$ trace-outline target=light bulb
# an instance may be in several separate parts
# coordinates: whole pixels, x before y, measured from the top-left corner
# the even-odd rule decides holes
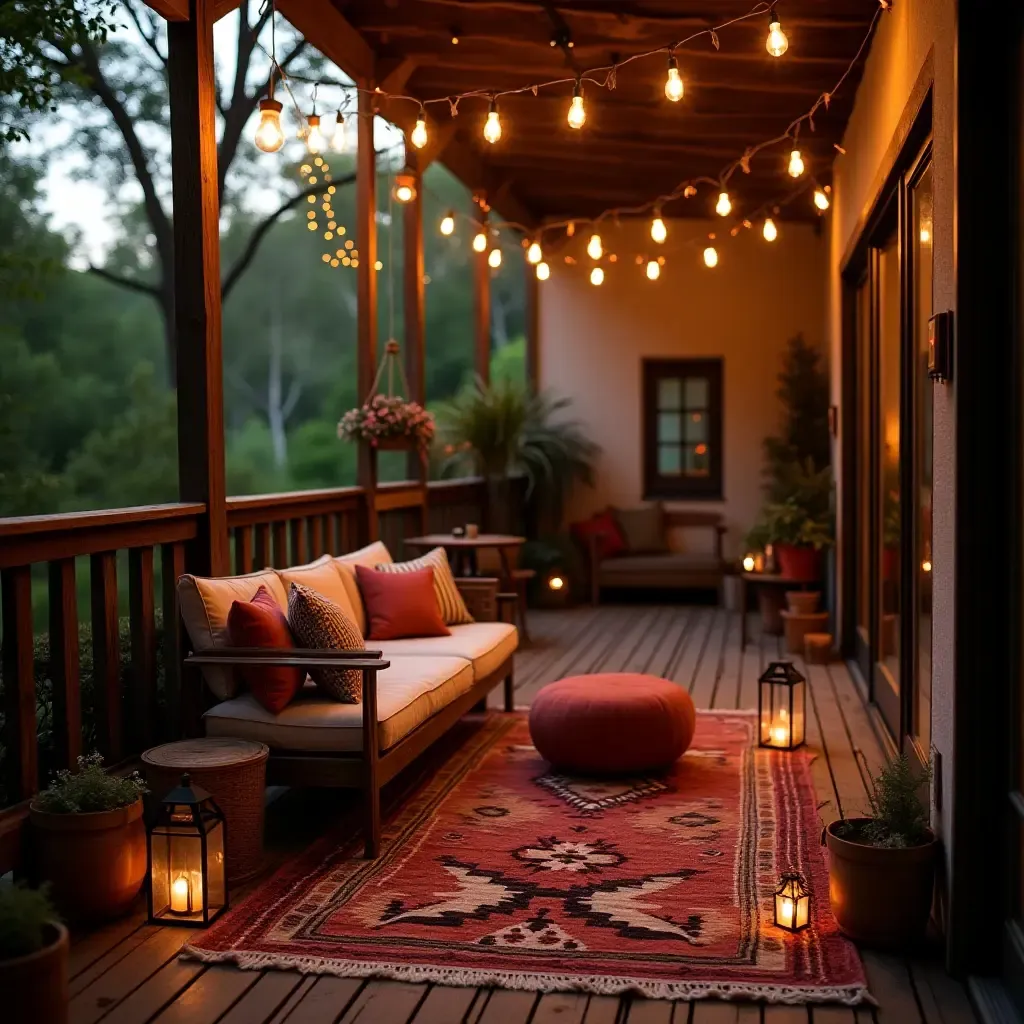
[[[804,173],[805,165],[799,150],[794,149],[791,153],[788,168],[789,175],[794,178],[798,178]]]
[[[410,135],[410,141],[413,146],[418,149],[422,149],[427,145],[428,137],[425,118],[421,116],[416,119],[415,125]]]
[[[484,138],[491,144],[495,144],[500,140],[502,133],[502,128],[497,110],[496,101],[492,100],[483,131]]]
[[[395,199],[399,202],[405,204],[411,202],[415,196],[414,192],[408,185],[397,185],[395,191]]]
[[[584,125],[586,121],[586,112],[583,99],[582,88],[578,82],[574,88],[574,92],[567,117],[568,126],[574,129],[581,129]]]
[[[549,578],[548,583],[549,590],[557,591],[562,590],[565,584],[564,579],[560,576],[556,575]]]
[[[345,122],[340,109],[337,114],[334,128],[331,136],[330,147],[333,152],[340,153],[344,151],[346,144]]]
[[[829,208],[830,202],[826,193],[818,187],[814,192],[813,198],[814,204],[819,210],[824,211]]]
[[[766,218],[763,227],[763,236],[766,241],[771,242],[777,239],[778,232],[776,226],[771,218]]]
[[[660,275],[660,266],[657,260],[649,260],[646,266],[646,275],[649,280],[657,280]]]
[[[445,236],[451,236],[455,229],[455,219],[453,210],[445,214],[440,223],[439,229],[441,234]]]
[[[718,257],[717,250],[712,246],[708,246],[703,253],[704,264],[709,268],[714,268],[718,262]]]
[[[479,253],[484,252],[487,246],[487,234],[483,231],[479,231],[474,237],[472,245],[474,250]]]
[[[667,237],[667,228],[661,216],[656,216],[653,220],[651,226],[650,233],[652,240],[658,243],[664,243]]]
[[[590,281],[592,285],[599,286],[604,282],[604,272],[602,268],[598,266],[593,268],[590,275]]]
[[[600,235],[595,233],[589,239],[586,251],[591,258],[596,260],[600,259],[603,253],[602,241]]]
[[[541,262],[536,265],[536,275],[537,279],[542,281],[547,280],[550,276],[550,266],[545,262]]]
[[[529,245],[527,252],[527,260],[532,264],[539,264],[542,259],[542,250],[540,245],[536,240]]]
[[[325,140],[322,132],[320,128],[320,117],[314,113],[308,116],[308,130],[306,136],[306,140],[307,150],[312,154],[319,154],[325,149]]]
[[[259,101],[260,121],[255,134],[255,144],[261,151],[271,153],[280,150],[285,140],[280,119],[282,108],[281,103],[268,97]]]
[[[417,197],[416,180],[415,175],[407,171],[396,175],[394,188],[392,193],[395,200],[402,204],[407,204],[413,201]]]
[[[502,254],[500,248],[492,248],[488,256],[488,263],[491,268],[496,268],[500,267],[502,260]]]
[[[664,92],[666,97],[669,101],[678,102],[683,98],[684,92],[684,84],[678,69],[678,62],[674,56],[670,56],[668,64],[668,69]]]
[[[921,243],[925,244],[929,243],[931,239],[930,230],[926,227],[922,227],[919,232],[919,238]]]
[[[774,57],[781,57],[788,49],[788,39],[782,29],[781,24],[776,15],[773,7],[770,13],[769,31],[766,42],[766,51]]]
[[[721,191],[715,209],[718,214],[723,217],[728,216],[732,209],[731,199],[726,191]]]

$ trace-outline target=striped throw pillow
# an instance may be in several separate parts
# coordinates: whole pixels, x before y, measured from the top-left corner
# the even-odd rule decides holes
[[[405,573],[429,568],[433,569],[434,586],[442,619],[446,625],[470,624],[475,621],[468,610],[456,584],[445,550],[439,546],[420,558],[404,562],[381,563],[374,566],[378,572]]]

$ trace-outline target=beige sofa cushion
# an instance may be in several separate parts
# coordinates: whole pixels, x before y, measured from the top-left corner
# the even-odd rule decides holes
[[[360,565],[369,568],[374,568],[379,564],[391,564],[393,559],[387,547],[379,540],[354,552],[331,559],[341,572],[353,611],[353,618],[365,639],[368,632],[368,623],[365,609],[356,579],[355,566]]]
[[[392,660],[392,666],[410,657],[417,658],[427,656],[457,656],[472,662],[475,680],[478,681],[498,669],[505,660],[512,655],[518,645],[518,633],[515,626],[501,622],[476,622],[470,624],[451,626],[451,636],[401,639],[374,642],[374,647],[381,649],[383,658]]]
[[[248,693],[217,705],[204,714],[205,734],[253,740],[264,743],[274,750],[330,752],[356,752],[362,749],[362,704],[341,704],[323,696],[309,680],[301,692],[278,716],[268,712]],[[467,660],[451,657],[403,657],[378,674],[378,742],[381,751],[388,749],[452,701],[472,688],[474,680],[472,667]]]
[[[261,585],[275,598],[283,613],[287,615],[287,600],[284,586],[274,571],[269,569],[241,576],[214,578],[204,578],[186,574],[177,580],[177,592],[182,617],[194,651],[201,651],[216,647],[228,646],[227,619],[233,601],[250,602]],[[234,671],[226,668],[206,667],[203,671],[204,679],[216,697],[223,701],[232,697],[238,689]]]
[[[282,581],[286,595],[292,582],[312,589],[338,606],[347,617],[358,624],[356,612],[351,595],[345,581],[345,577],[333,558],[329,555],[325,555],[314,562],[284,570],[274,570]]]

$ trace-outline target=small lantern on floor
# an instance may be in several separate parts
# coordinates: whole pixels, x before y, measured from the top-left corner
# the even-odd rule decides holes
[[[179,786],[173,789],[160,801],[154,821],[148,831],[149,920],[164,925],[209,926],[228,906],[225,851],[226,843],[226,824],[224,816],[210,794],[191,784],[190,776],[184,774]]]
[[[774,895],[774,924],[782,929],[796,933],[809,925],[809,914],[810,896],[802,876],[796,872],[785,872],[782,877],[781,882]]]
[[[806,679],[795,669],[792,662],[771,662],[759,680],[759,702],[758,706],[760,734],[759,745],[763,747],[791,750],[803,745],[805,738]]]

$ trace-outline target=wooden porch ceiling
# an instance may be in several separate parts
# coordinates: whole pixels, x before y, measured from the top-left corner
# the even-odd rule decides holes
[[[676,51],[687,94],[678,105],[664,99],[667,57],[657,54],[619,70],[615,90],[586,87],[588,124],[579,132],[565,126],[571,86],[503,98],[499,104],[505,134],[495,147],[480,137],[488,101],[468,98],[461,103],[441,159],[471,164],[469,177],[497,183],[530,220],[593,216],[608,208],[641,204],[693,177],[717,177],[725,165],[740,157],[748,146],[782,134],[793,119],[806,112],[821,93],[831,89],[855,55],[878,7],[874,0],[779,0],[778,13],[791,45],[779,60],[766,53],[767,14],[722,29],[718,53],[706,36]],[[539,0],[282,0],[278,7],[291,19],[303,8],[332,6],[333,23],[354,30],[346,45],[364,41],[376,67],[396,75],[403,93],[426,101],[476,89],[502,90],[565,76],[667,44],[751,10],[752,0],[637,0],[558,2]],[[830,105],[815,116],[815,132],[804,129],[799,142],[810,172],[823,182],[829,180],[832,157],[851,110],[862,68],[860,62]],[[734,208],[740,216],[793,190],[784,168],[789,148],[784,142],[753,158],[750,175],[738,173],[732,181]],[[673,216],[708,216],[714,191],[709,186],[695,200],[678,200],[667,212]],[[814,219],[810,201],[793,205],[791,215]],[[448,109],[435,105],[430,110],[442,128],[448,121]],[[324,33],[313,30],[310,39],[329,52]],[[390,104],[407,108],[405,117],[415,116],[413,104]],[[452,167],[466,181],[465,167]]]

